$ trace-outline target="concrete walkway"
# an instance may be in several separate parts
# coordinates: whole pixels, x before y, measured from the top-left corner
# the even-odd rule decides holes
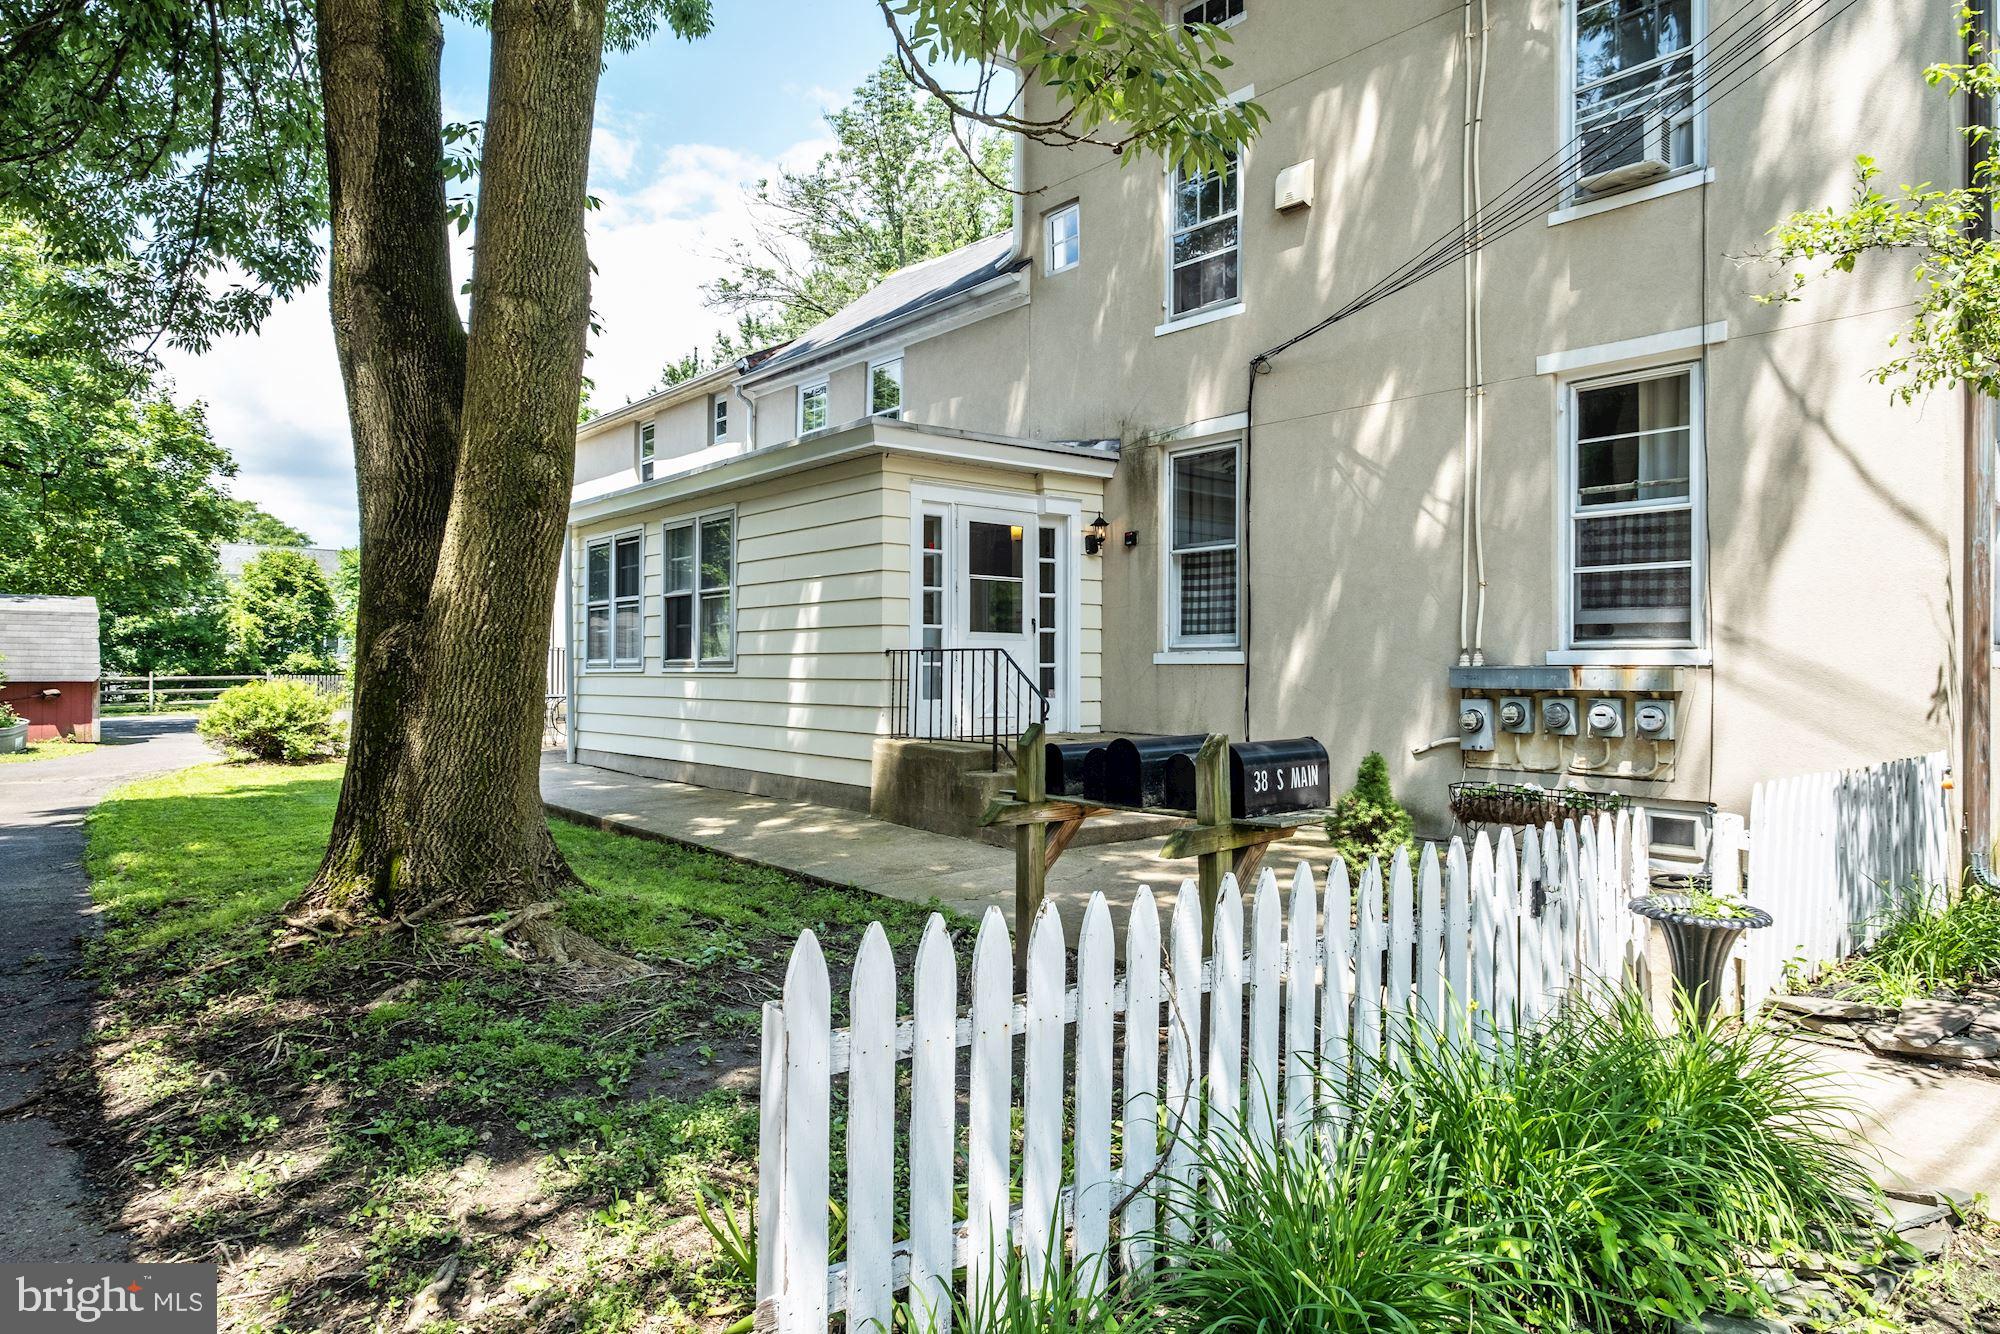
[[[9,1204],[0,1214],[0,1256],[15,1262],[118,1262],[128,1257],[124,1237],[101,1229],[92,1216],[77,1157],[51,1122],[36,1113],[31,1101],[43,1090],[51,1065],[75,1050],[85,1034],[91,990],[76,974],[80,939],[99,930],[83,865],[83,816],[111,789],[138,777],[179,768],[213,756],[194,731],[192,715],[103,719],[104,745],[80,754],[0,766],[0,879],[6,889],[7,930],[0,938],[0,1194]]]
[[[1795,1041],[1814,1066],[1826,1073],[1853,1108],[1853,1131],[1880,1156],[1879,1180],[1885,1185],[1921,1188],[1949,1187],[1981,1193],[2000,1202],[2000,1080],[1911,1061],[1891,1060],[1860,1049],[1803,1040]]]
[[[834,806],[751,796],[567,763],[559,751],[544,754],[540,781],[545,802],[556,812],[632,833],[665,838],[820,881],[918,903],[934,900],[973,917],[990,905],[999,906],[1012,924],[1014,913],[1014,852],[993,845],[913,829]],[[1073,937],[1092,892],[1105,892],[1121,933],[1126,912],[1140,885],[1150,885],[1166,907],[1183,878],[1193,875],[1193,861],[1163,861],[1157,854],[1163,838],[1067,850],[1050,874],[1047,892]],[[1286,873],[1302,855],[1322,874],[1330,851],[1316,827],[1273,848],[1265,863]]]

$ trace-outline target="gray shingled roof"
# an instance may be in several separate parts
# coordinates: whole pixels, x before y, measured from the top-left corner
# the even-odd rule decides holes
[[[837,344],[877,331],[1024,266],[1027,260],[1012,256],[1013,233],[1003,232],[938,257],[898,270],[834,315],[810,329],[752,371],[759,376],[808,360]]]
[[[0,674],[12,681],[96,681],[100,675],[98,606],[94,597],[0,595]]]
[[[315,562],[330,582],[337,576],[340,549],[315,546],[288,547],[238,542],[224,542],[219,545],[218,557],[220,571],[225,579],[233,580],[241,576],[248,564],[264,553],[276,550],[296,550]]]

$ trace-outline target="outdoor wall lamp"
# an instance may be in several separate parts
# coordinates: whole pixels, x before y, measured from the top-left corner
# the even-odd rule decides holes
[[[1100,554],[1108,537],[1110,525],[1101,512],[1095,519],[1084,528],[1084,551],[1086,555],[1095,556]]]

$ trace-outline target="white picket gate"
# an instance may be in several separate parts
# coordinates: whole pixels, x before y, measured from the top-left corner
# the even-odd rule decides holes
[[[1012,1251],[1034,1272],[1050,1253],[1052,1225],[1086,1274],[1101,1279],[1112,1251],[1128,1272],[1148,1266],[1163,1180],[1187,1181],[1196,1149],[1190,1113],[1205,1092],[1212,1127],[1238,1122],[1258,1141],[1306,1135],[1333,1085],[1318,1072],[1395,1052],[1419,1018],[1487,1040],[1542,1018],[1575,979],[1634,977],[1644,969],[1644,922],[1625,907],[1645,887],[1648,856],[1645,817],[1621,815],[1523,833],[1398,853],[1387,870],[1372,862],[1355,887],[1337,858],[1322,885],[1302,862],[1285,897],[1267,868],[1248,910],[1232,877],[1216,903],[1213,957],[1203,958],[1200,899],[1191,880],[1181,884],[1163,937],[1160,910],[1148,888],[1131,905],[1121,975],[1104,895],[1091,897],[1077,940],[1072,980],[1061,919],[1046,905],[1031,926],[1025,998],[1013,993],[1011,938],[998,908],[988,908],[973,949],[969,1013],[957,1011],[959,963],[941,917],[932,916],[915,957],[911,1017],[897,1017],[897,967],[880,924],[869,927],[853,969],[848,1029],[831,1031],[828,970],[814,934],[803,932],[792,955],[782,998],[764,1007],[758,1235],[758,1328],[817,1334],[842,1312],[849,1330],[888,1329],[899,1293],[942,1334],[949,1334],[957,1271],[973,1304]],[[845,1261],[830,1261],[832,1086],[846,1078]],[[1020,1206],[1012,1205],[1014,1116],[1021,1115]],[[959,1050],[967,1051],[968,1115],[958,1118]],[[899,1113],[899,1063],[911,1064],[906,1113]],[[1114,1068],[1123,1152],[1113,1163]],[[907,1127],[906,1173],[897,1173],[898,1127]],[[1202,1033],[1204,994],[1212,996],[1210,1032]]]
[[[1912,886],[1941,887],[1949,881],[1950,830],[1945,795],[1946,755],[1937,752],[1856,769],[1799,776],[1759,784],[1754,788],[1749,830],[1749,901],[1774,915],[1774,926],[1748,934],[1743,948],[1746,1003],[1753,1008],[1785,985],[1788,964],[1807,978],[1874,940],[1882,915]]]

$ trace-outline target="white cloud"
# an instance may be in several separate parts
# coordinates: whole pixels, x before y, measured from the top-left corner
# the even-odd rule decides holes
[[[590,248],[596,267],[592,304],[603,332],[593,338],[586,374],[594,381],[593,402],[611,407],[649,391],[664,364],[693,347],[704,348],[734,320],[704,307],[699,288],[721,272],[719,256],[733,239],[751,234],[745,192],[759,177],[815,161],[831,144],[818,138],[795,144],[772,160],[713,145],[683,144],[651,154],[637,130],[599,128],[593,139],[594,189],[605,205],[589,218]],[[351,545],[357,532],[351,448],[324,287],[315,287],[276,311],[257,335],[223,340],[201,358],[171,352],[166,359],[178,399],[202,398],[216,439],[235,454],[240,468],[233,490],[328,544]],[[461,237],[453,257],[462,279],[470,256]]]

